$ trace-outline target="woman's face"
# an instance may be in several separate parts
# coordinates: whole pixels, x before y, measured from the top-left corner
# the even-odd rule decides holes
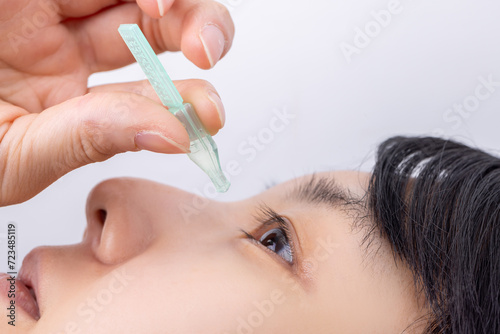
[[[87,228],[81,243],[69,246],[36,248],[25,258],[20,279],[34,286],[41,316],[37,321],[21,308],[17,310],[16,329],[34,333],[239,333],[400,333],[422,314],[423,306],[414,289],[412,275],[405,265],[394,258],[385,240],[372,240],[369,248],[361,242],[371,223],[366,216],[364,201],[369,175],[355,172],[332,172],[303,177],[278,185],[250,199],[233,203],[213,202],[165,185],[137,179],[125,178],[108,180],[95,187],[89,196],[87,204]],[[0,325],[1,333],[12,328],[3,319]],[[2,303],[9,302],[2,293]]]

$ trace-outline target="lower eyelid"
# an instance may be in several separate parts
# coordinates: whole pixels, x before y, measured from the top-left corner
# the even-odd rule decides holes
[[[252,237],[253,238],[248,238],[248,242],[249,241],[254,244],[259,248],[268,253],[274,258],[281,263],[285,264],[288,267],[293,267],[295,262],[294,259],[292,263],[290,263],[285,260],[280,256],[276,253],[272,251],[268,248],[263,245],[260,241]],[[292,253],[292,257],[293,259],[293,255]]]

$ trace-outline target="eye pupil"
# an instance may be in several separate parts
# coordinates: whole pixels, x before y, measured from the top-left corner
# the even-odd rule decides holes
[[[261,237],[260,242],[272,251],[276,253],[280,256],[286,261],[290,263],[293,262],[291,250],[290,245],[288,239],[282,229],[277,228],[271,230],[267,232]]]
[[[267,236],[263,241],[262,243],[266,246],[272,248],[272,250],[275,250],[276,244],[276,237],[277,237],[275,233],[274,233],[267,235]]]

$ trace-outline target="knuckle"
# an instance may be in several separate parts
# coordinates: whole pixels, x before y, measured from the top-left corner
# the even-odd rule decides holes
[[[105,160],[110,157],[109,153],[112,147],[110,145],[106,140],[103,132],[106,131],[106,125],[94,120],[85,120],[83,123],[79,131],[79,139],[80,147],[79,152],[80,152],[78,160],[84,163],[96,162]]]
[[[80,154],[79,158],[83,163],[87,163],[103,161],[120,152],[120,149],[115,142],[116,133],[123,124],[127,123],[125,119],[141,105],[141,96],[134,93],[121,93],[117,92],[104,94],[96,93],[91,97],[93,109],[88,112],[81,122],[78,128],[77,139],[80,146],[79,150]]]
[[[79,160],[84,163],[96,162],[105,160],[110,157],[113,147],[109,140],[107,140],[107,134],[112,133],[112,125],[107,112],[99,112],[95,113],[90,113],[82,122],[79,128],[77,135],[80,149]]]

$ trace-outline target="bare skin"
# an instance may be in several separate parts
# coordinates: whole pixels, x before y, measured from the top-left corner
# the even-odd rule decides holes
[[[132,1],[104,0],[73,1],[63,0],[15,1],[1,0],[0,32],[3,37],[0,43],[0,206],[23,202],[31,198],[67,172],[87,164],[105,160],[118,153],[143,149],[164,153],[185,153],[189,147],[189,138],[181,123],[162,106],[149,86],[142,82],[109,85],[87,89],[87,80],[92,73],[118,68],[133,62],[133,58],[116,31],[120,23],[138,23],[156,52],[181,50],[188,59],[201,68],[210,69],[230,48],[234,33],[233,23],[225,7],[212,0],[163,0],[162,5],[163,16],[160,20],[160,10],[157,1],[145,0]],[[216,90],[208,83],[197,79],[175,82],[185,100],[193,104],[208,131],[214,134],[224,125],[224,109]]]
[[[184,209],[201,200],[194,195],[171,187],[139,179],[122,178],[105,181],[94,188],[87,201],[87,228],[81,244],[68,246],[35,248],[25,259],[22,276],[31,276],[41,316],[38,320],[25,312],[20,312],[18,321],[26,333],[71,333],[70,329],[84,333],[364,333],[399,334],[426,312],[422,297],[415,292],[411,272],[403,263],[396,263],[386,240],[376,240],[377,252],[367,252],[361,242],[365,230],[352,227],[363,201],[369,174],[353,172],[332,172],[315,175],[315,180],[334,179],[337,187],[361,202],[359,207],[346,207],[340,200],[318,203],[308,199],[307,191],[297,191],[312,181],[309,175],[274,187],[250,199],[232,203],[207,202],[201,210],[186,216]],[[289,234],[283,239],[283,225],[264,213],[275,212],[285,223]],[[9,328],[2,321],[0,328],[3,332]],[[417,328],[405,333],[418,333]]]
[[[378,239],[376,257],[369,254],[361,243],[364,230],[352,229],[356,211],[335,203],[313,203],[295,189],[310,183],[311,177],[304,177],[275,187],[255,197],[235,203],[207,202],[181,190],[148,181],[125,178],[108,180],[95,187],[87,202],[87,228],[81,243],[68,246],[35,248],[25,259],[20,274],[16,327],[0,321],[0,332],[5,333],[296,333],[400,333],[427,311],[421,297],[414,291],[411,273],[405,265],[394,261],[387,242]],[[149,86],[145,82],[109,85],[87,89],[87,79],[93,73],[123,66],[134,61],[116,31],[120,23],[138,23],[157,52],[181,50],[199,68],[211,68],[229,49],[235,32],[231,19],[224,6],[209,0],[165,0],[160,7],[155,0],[122,1],[114,0],[91,0],[80,2],[64,0],[29,1],[3,1],[0,20],[3,39],[0,46],[0,206],[23,202],[34,196],[64,174],[86,164],[105,160],[118,153],[143,149],[164,153],[184,153],[190,141],[181,124],[162,107]],[[215,89],[207,82],[196,80],[175,82],[185,100],[193,104],[206,128],[214,135],[224,124],[224,109]],[[353,171],[321,174],[358,200],[366,193],[368,175]],[[0,282],[0,308],[8,307],[7,285]],[[28,287],[32,289],[37,303],[29,297]]]

